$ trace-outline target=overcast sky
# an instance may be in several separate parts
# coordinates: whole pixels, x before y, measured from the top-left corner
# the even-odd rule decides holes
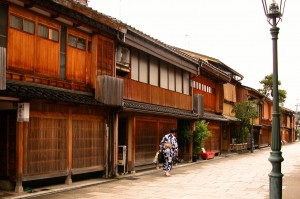
[[[221,61],[244,76],[242,84],[256,89],[263,88],[259,82],[267,75],[273,73],[272,54],[272,42],[270,32],[270,26],[264,14],[261,0],[153,0],[149,1],[143,0],[89,0],[88,6],[97,11],[113,17],[123,22],[164,43],[219,59]],[[300,64],[298,59],[300,56],[300,23],[299,16],[296,16],[300,7],[300,0],[287,0],[284,14],[282,20],[278,25],[280,29],[278,43],[278,51],[279,79],[282,83],[279,88],[287,91],[287,97],[284,107],[292,110],[296,110],[296,104],[300,103]]]

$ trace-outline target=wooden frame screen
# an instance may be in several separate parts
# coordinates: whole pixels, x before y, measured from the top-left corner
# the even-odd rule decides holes
[[[135,160],[136,166],[142,165],[144,164],[148,164],[152,163],[154,155],[155,155],[157,147],[157,123],[156,121],[138,120],[136,122],[136,142],[135,147],[136,145],[135,152]]]
[[[100,36],[98,37],[97,54],[97,75],[105,75],[114,76],[114,68],[115,70],[114,63],[115,63],[114,59],[115,55],[114,50],[115,46],[113,40],[111,40],[102,36]]]
[[[42,175],[54,173],[65,172],[67,168],[66,149],[67,120],[62,118],[49,118],[31,117],[30,119],[28,131],[25,131],[24,140],[24,176],[33,175]]]
[[[104,156],[104,121],[100,120],[89,120],[73,119],[72,121],[73,141],[73,145],[72,149],[73,153],[73,165],[72,163],[74,169],[83,168],[96,167],[97,165],[100,169],[104,169],[104,163],[105,165]]]
[[[66,70],[66,78],[73,81],[83,83],[89,83],[88,80],[90,79],[89,75],[91,60],[91,52],[89,52],[88,46],[88,42],[91,42],[91,37],[88,35],[75,30],[69,29],[67,29],[67,37],[66,45],[67,43]],[[73,38],[75,43],[74,43],[69,39]]]
[[[160,142],[163,136],[164,135],[169,132],[171,128],[176,128],[177,124],[176,120],[170,119],[165,119],[143,118],[137,118],[136,123],[135,130],[136,128],[135,145],[135,166],[147,165],[148,164],[153,164],[153,158],[159,147]]]

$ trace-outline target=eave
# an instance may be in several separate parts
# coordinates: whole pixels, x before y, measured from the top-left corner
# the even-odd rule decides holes
[[[126,33],[127,29],[121,22],[101,13],[98,12],[88,7],[82,5],[78,3],[71,0],[6,0],[6,2],[21,6],[22,6],[26,9],[36,12],[64,23],[71,26],[84,30],[91,33],[94,32],[103,32],[117,36],[119,32]]]
[[[154,56],[159,58],[160,59],[172,64],[178,67],[188,71],[192,73],[197,73],[197,68],[199,65],[198,60],[186,55],[183,53],[179,52],[172,47],[165,44],[160,41],[153,38],[129,26],[128,25],[128,30],[126,35],[125,44],[129,45]]]
[[[35,99],[52,101],[79,104],[91,105],[115,108],[119,107],[105,105],[97,101],[92,93],[88,93],[77,91],[73,91],[66,89],[48,86],[32,83],[25,83],[17,81],[12,81],[8,80],[6,86],[6,90],[0,90],[0,96],[19,98],[23,100],[30,100]]]

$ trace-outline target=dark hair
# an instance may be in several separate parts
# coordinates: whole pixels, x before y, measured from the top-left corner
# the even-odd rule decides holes
[[[171,133],[176,132],[177,132],[177,129],[176,128],[172,128],[170,132],[173,132]]]

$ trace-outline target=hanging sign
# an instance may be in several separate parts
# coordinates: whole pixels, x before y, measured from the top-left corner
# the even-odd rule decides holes
[[[28,122],[29,120],[29,103],[18,103],[17,116],[17,121],[20,122]]]

